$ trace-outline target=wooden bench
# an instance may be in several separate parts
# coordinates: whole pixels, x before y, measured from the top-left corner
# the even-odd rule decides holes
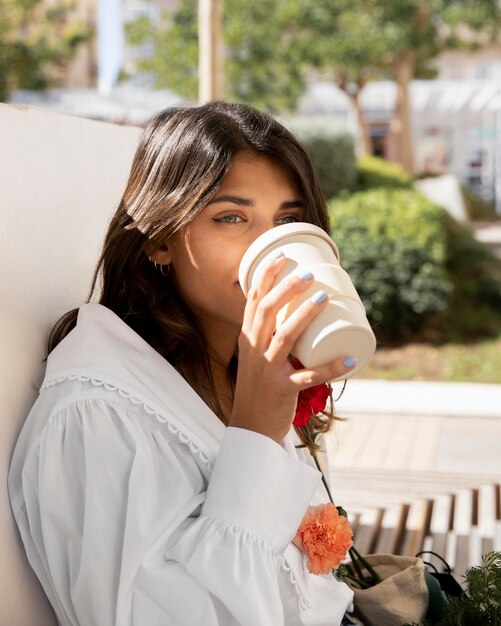
[[[386,553],[400,555],[413,556],[422,551],[433,551],[446,560],[458,581],[463,584],[463,575],[469,567],[481,564],[481,556],[493,550],[501,551],[501,483],[494,477],[468,474],[352,467],[329,467],[328,457],[324,452],[317,455],[321,469],[329,479],[331,493],[336,504],[340,504],[347,511],[354,535],[354,544],[360,554]],[[428,554],[425,559],[430,562],[441,572],[444,567],[443,562]]]
[[[415,497],[406,502],[395,503],[380,507],[352,509],[349,515],[354,533],[354,543],[361,554],[379,553],[388,553],[406,555],[414,555],[422,550],[430,550],[439,554],[447,561],[459,581],[468,567],[480,564],[482,555],[492,550],[501,550],[501,483],[491,483],[472,488],[466,488],[440,494],[433,494],[428,497]],[[368,494],[374,499],[374,493]],[[440,568],[440,563],[436,561],[436,565]]]

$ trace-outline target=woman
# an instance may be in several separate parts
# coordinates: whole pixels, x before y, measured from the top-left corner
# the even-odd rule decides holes
[[[352,591],[331,576],[315,576],[306,571],[301,553],[291,542],[310,502],[324,502],[319,473],[296,452],[291,429],[299,391],[339,376],[355,364],[349,357],[314,370],[294,370],[288,358],[295,340],[326,304],[326,293],[318,292],[275,333],[276,312],[287,302],[311,285],[311,273],[273,284],[285,261],[283,254],[271,259],[246,301],[238,283],[238,264],[248,246],[264,231],[286,222],[307,221],[328,230],[326,207],[308,158],[296,140],[279,123],[247,106],[218,102],[196,108],[173,108],[160,113],[148,123],[140,140],[124,195],[109,227],[90,293],[101,281],[100,303],[89,303],[63,316],[51,334],[45,380],[17,444],[8,478],[11,502],[30,561],[62,625],[94,625],[271,626],[303,624],[338,625],[351,602]],[[304,443],[313,449],[315,433],[329,429],[333,415],[313,416],[309,429],[299,432]]]

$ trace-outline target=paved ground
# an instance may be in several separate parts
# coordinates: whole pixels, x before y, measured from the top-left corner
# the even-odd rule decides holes
[[[501,385],[415,382],[396,382],[369,380],[351,380],[336,406],[337,414],[346,418],[345,422],[338,422],[326,440],[327,470],[335,499],[355,511],[407,502],[430,495],[474,488],[501,482]]]
[[[501,220],[496,222],[476,222],[473,226],[474,236],[480,241],[486,244],[501,258]]]

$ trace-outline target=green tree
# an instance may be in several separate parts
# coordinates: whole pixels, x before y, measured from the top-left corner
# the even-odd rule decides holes
[[[395,129],[399,154],[401,163],[411,174],[414,170],[411,136],[411,123],[409,93],[409,83],[415,76],[428,77],[432,71],[431,63],[440,53],[453,49],[473,49],[497,38],[501,22],[501,5],[495,0],[406,0],[406,2],[393,3],[389,0],[378,0],[381,7],[381,26],[388,25],[383,32],[388,44],[390,68],[397,85],[397,94],[395,116]]]
[[[167,12],[163,13],[159,22],[155,23],[149,16],[142,16],[137,19],[126,24],[125,29],[127,39],[130,44],[140,46],[145,43],[153,42],[153,55],[141,58],[137,62],[137,69],[152,74],[156,88],[168,87],[188,100],[196,100],[198,91],[198,43],[197,0],[181,0],[178,8],[174,13]]]
[[[225,67],[227,90],[230,96],[277,113],[293,110],[304,91],[309,67],[305,61],[300,48],[296,43],[298,28],[295,18],[297,4],[295,0],[261,0],[257,2],[246,2],[242,0],[225,0],[225,14],[224,28],[227,51],[227,59]]]
[[[224,67],[224,90],[225,96],[254,104],[276,113],[294,108],[305,87],[306,67],[302,60],[299,49],[293,45],[296,26],[293,20],[294,2],[279,0],[264,0],[254,3],[237,0],[225,0],[223,5],[225,50]],[[146,15],[126,25],[126,33],[129,44],[140,45],[148,41],[155,43],[153,56],[138,61],[138,69],[153,73],[156,88],[168,87],[188,99],[195,100],[197,95],[197,52],[198,48],[197,27],[197,0],[181,0],[178,9],[172,13],[164,13],[158,25]]]
[[[347,0],[263,0],[253,3],[242,0],[224,0],[224,11],[226,95],[264,107],[273,112],[281,112],[294,108],[308,79],[319,75],[333,79],[348,94],[357,112],[363,148],[369,152],[367,126],[360,103],[360,94],[368,80],[385,76],[393,77],[397,84],[396,112],[393,125],[402,164],[409,172],[413,171],[408,83],[415,77],[430,77],[434,74],[430,63],[443,51],[456,48],[473,48],[486,43],[498,36],[501,19],[501,6],[494,0]],[[195,98],[197,77],[197,0],[181,0],[178,11],[165,17],[159,26],[145,19],[128,27],[130,41],[138,43],[151,39],[156,43],[154,57],[143,62],[141,68],[154,71],[158,87],[167,86],[187,97]]]
[[[73,7],[71,3],[65,2],[46,7],[41,0],[0,0],[0,101],[6,100],[10,92],[16,89],[44,90],[61,79],[62,73],[80,45],[92,36],[91,30],[77,21],[70,21],[69,17]]]
[[[413,172],[409,94],[409,83],[414,77],[429,78],[434,75],[432,61],[444,51],[458,48],[473,49],[497,38],[501,22],[501,5],[494,0],[387,0],[339,0],[335,3],[324,0],[315,0],[315,23],[308,22],[309,7],[313,0],[302,0],[302,46],[306,60],[332,77],[351,97],[357,110],[362,138],[365,130],[363,114],[356,100],[367,80],[382,76],[393,77],[397,85],[395,118],[393,126],[401,162],[409,172]]]
[[[361,104],[361,96],[364,86],[371,80],[386,76],[388,72],[386,65],[388,56],[386,43],[375,23],[371,11],[357,6],[346,0],[337,0],[336,4],[328,0],[317,0],[312,7],[312,0],[301,0],[297,16],[298,31],[296,39],[296,45],[305,64],[316,71],[317,75],[324,80],[332,80],[348,96],[356,112],[362,151],[365,155],[371,153],[371,148],[367,122]]]

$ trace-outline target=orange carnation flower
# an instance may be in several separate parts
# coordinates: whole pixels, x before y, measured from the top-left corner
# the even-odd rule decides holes
[[[330,503],[313,506],[309,506],[295,537],[293,542],[307,557],[307,569],[313,574],[326,574],[338,567],[352,545],[352,531],[348,519],[340,515],[335,505]]]

